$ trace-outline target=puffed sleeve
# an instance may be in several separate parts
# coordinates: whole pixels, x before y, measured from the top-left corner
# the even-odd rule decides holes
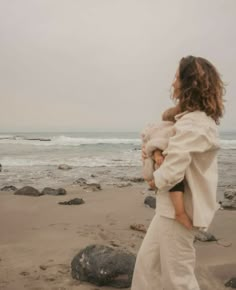
[[[165,190],[167,191],[180,182],[184,179],[185,174],[186,170],[191,163],[193,154],[203,152],[210,150],[211,146],[210,138],[207,133],[207,128],[203,126],[196,123],[196,120],[192,120],[190,112],[184,116],[177,121],[175,125],[176,134],[170,138],[167,148],[163,153],[165,156],[164,162],[162,164],[154,173],[154,180],[157,188],[161,190]]]

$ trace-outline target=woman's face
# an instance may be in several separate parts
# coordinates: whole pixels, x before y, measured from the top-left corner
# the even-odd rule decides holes
[[[172,84],[173,90],[173,98],[177,98],[179,95],[181,83],[180,82],[179,75],[179,71],[178,69],[175,75],[175,78]]]

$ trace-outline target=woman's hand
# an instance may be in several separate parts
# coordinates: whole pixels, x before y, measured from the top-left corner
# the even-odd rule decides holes
[[[164,160],[164,156],[162,155],[162,151],[161,151],[157,149],[158,150],[155,150],[153,154],[153,158],[155,162],[158,166],[159,167],[160,167]]]
[[[156,189],[156,185],[155,184],[154,179],[150,181],[148,181],[148,183],[151,189]]]

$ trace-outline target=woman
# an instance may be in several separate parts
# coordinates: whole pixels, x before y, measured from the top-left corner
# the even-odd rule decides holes
[[[219,140],[217,126],[224,110],[223,101],[224,86],[219,74],[214,66],[204,58],[190,56],[181,59],[173,85],[173,99],[180,105],[181,113],[175,116],[175,135],[170,138],[167,149],[163,153],[165,157],[164,162],[154,173],[154,179],[155,185],[158,189],[156,213],[151,223],[138,253],[132,283],[131,290],[200,290],[199,286],[194,273],[195,259],[195,250],[193,246],[194,237],[197,229],[202,228],[208,228],[218,207],[216,201],[217,179],[217,152],[219,148]],[[193,229],[189,230],[175,220],[175,213],[173,205],[170,199],[169,190],[184,179],[184,202],[186,211],[193,223]]]

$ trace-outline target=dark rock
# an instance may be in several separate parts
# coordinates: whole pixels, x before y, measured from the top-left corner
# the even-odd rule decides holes
[[[51,139],[47,138],[25,138],[25,140],[34,141],[51,141]]]
[[[114,249],[110,247],[101,245],[90,245],[78,253],[73,259],[71,265],[73,278],[82,281],[86,281],[94,284],[98,286],[108,286],[118,288],[126,288],[130,287],[135,263],[135,256],[131,253],[122,251],[118,249]]]
[[[93,178],[95,178],[97,176],[93,174],[89,175]]]
[[[130,228],[133,230],[140,231],[146,233],[147,231],[147,230],[143,224],[133,224],[129,226],[131,227]]]
[[[73,182],[73,184],[86,185],[87,183],[86,179],[84,178],[81,178],[77,179],[77,180]]]
[[[30,273],[26,271],[21,271],[23,272],[18,273],[23,276],[27,276],[31,274]]]
[[[18,189],[14,186],[10,185],[11,186],[4,186],[2,189],[1,187],[1,191],[15,191]]]
[[[93,182],[89,182],[85,179],[84,178],[80,178],[78,179],[72,183],[74,184],[78,184],[84,188],[82,189],[89,189],[93,191],[96,191],[101,190],[101,185],[99,183]]]
[[[232,278],[230,280],[225,283],[226,288],[227,287],[230,287],[236,289],[236,277]]]
[[[87,184],[82,187],[85,189],[89,189],[93,191],[96,191],[101,190],[101,185],[98,183],[93,182],[91,183],[85,183]]]
[[[42,192],[42,195],[52,195],[56,196],[61,195],[66,195],[66,193],[67,193],[65,189],[61,188],[55,189],[47,187],[46,187],[42,190],[41,194]]]
[[[48,267],[49,266],[44,265],[40,265],[39,267],[40,269],[45,271]]]
[[[224,193],[224,200],[220,202],[222,208],[225,209],[232,210],[236,210],[236,188],[232,186],[228,186],[230,187],[227,187]]]
[[[206,242],[217,241],[217,239],[213,236],[215,235],[213,235],[208,232],[200,231],[200,230],[196,233],[195,238],[195,240],[200,240],[198,241]]]
[[[141,183],[139,182],[144,182],[144,178],[140,177],[133,177],[135,178],[131,178],[130,181],[132,182]]]
[[[85,203],[83,199],[79,198],[75,198],[68,201],[60,202],[57,204],[66,205],[79,205]]]
[[[0,163],[0,173],[2,170],[2,165]]]
[[[140,177],[120,177],[119,179],[123,181],[128,181],[136,183],[139,183],[144,182],[144,178]]]
[[[144,201],[144,205],[145,204],[154,209],[156,208],[156,198],[152,196],[147,196]]]
[[[58,169],[64,170],[68,170],[72,169],[72,167],[66,164],[60,164],[58,167]]]
[[[34,196],[39,196],[44,195],[38,191],[38,190],[34,188],[29,186],[26,186],[18,190],[13,194],[18,195]]]

